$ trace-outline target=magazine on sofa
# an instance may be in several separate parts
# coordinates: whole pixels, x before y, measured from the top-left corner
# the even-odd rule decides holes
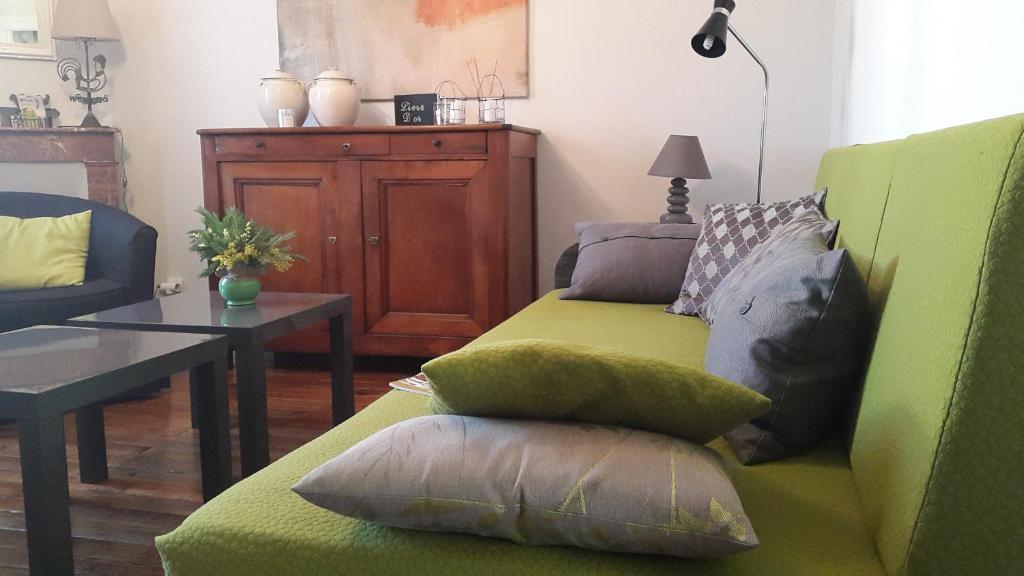
[[[422,372],[417,375],[389,383],[389,386],[397,390],[403,391],[426,396],[432,396],[430,383],[426,376]]]

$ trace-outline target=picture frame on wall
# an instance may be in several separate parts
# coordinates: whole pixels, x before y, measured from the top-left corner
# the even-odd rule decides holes
[[[475,59],[483,73],[494,73],[503,80],[507,98],[529,96],[528,0],[482,0],[474,2],[459,0],[324,0],[314,3],[303,0],[278,0],[278,14],[281,69],[305,81],[315,77],[321,69],[337,68],[361,84],[363,100],[391,100],[395,95],[425,93],[434,89],[441,81],[457,79],[460,84],[468,82],[467,60]]]

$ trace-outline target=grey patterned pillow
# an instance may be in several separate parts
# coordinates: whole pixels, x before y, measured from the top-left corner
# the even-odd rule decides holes
[[[394,527],[443,532],[460,532],[534,545],[568,546],[628,553],[661,554],[692,558],[722,557],[755,548],[759,543],[718,455],[703,446],[660,434],[607,426],[449,416],[427,416],[401,422],[379,432],[307,474],[292,490],[313,504],[344,515]]]
[[[675,314],[697,316],[720,283],[757,245],[766,240],[774,229],[788,222],[795,216],[809,209],[818,208],[825,198],[822,192],[790,201],[762,204],[714,204],[706,206],[700,237],[689,261],[685,279],[677,300],[665,310]]]
[[[724,278],[700,312],[700,317],[711,326],[719,311],[726,307],[738,308],[744,304],[745,288],[762,276],[770,274],[773,269],[786,267],[791,260],[803,257],[805,252],[794,248],[794,244],[806,238],[815,243],[823,242],[827,245],[837,229],[837,224],[827,219],[816,209],[810,209],[799,214],[786,224],[776,229],[767,240],[753,248],[746,258]]]

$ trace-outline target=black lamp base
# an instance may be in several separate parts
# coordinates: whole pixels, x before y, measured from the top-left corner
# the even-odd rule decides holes
[[[87,128],[97,128],[102,127],[102,125],[98,120],[98,119],[90,109],[81,121],[80,127]]]
[[[688,205],[690,201],[688,196],[689,191],[686,185],[687,181],[682,178],[676,178],[671,181],[671,187],[669,190],[667,213],[661,216],[660,222],[664,224],[674,223],[685,224],[690,224],[694,223],[693,217],[688,214]]]

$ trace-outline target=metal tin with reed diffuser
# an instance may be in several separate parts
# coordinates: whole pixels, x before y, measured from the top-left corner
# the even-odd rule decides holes
[[[466,123],[466,106],[468,98],[455,81],[447,80],[440,83],[435,91],[437,95],[437,101],[435,105],[435,119],[437,125],[460,125]],[[447,89],[452,95],[446,96],[442,93]]]
[[[499,77],[495,74],[490,74],[481,79],[481,88],[490,80],[489,89],[486,97],[482,93],[478,98],[478,106],[479,122],[484,123],[495,123],[502,124],[506,122],[505,105],[505,90]],[[495,95],[494,86],[496,81],[501,95]]]

